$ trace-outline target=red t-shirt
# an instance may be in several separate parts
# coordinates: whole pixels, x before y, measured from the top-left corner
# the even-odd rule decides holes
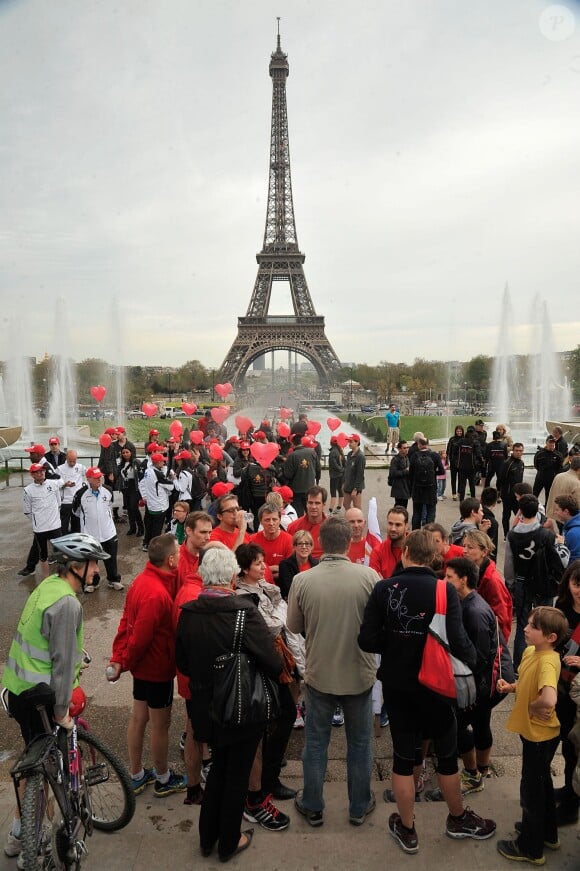
[[[239,533],[237,529],[230,533],[218,526],[211,531],[210,540],[222,542],[227,547],[232,551]],[[249,536],[246,532],[242,543],[248,543],[250,540]]]
[[[325,514],[320,522],[313,524],[309,521],[306,514],[289,524],[287,532],[292,538],[295,532],[303,530],[309,531],[312,536],[314,544],[311,556],[319,560],[322,555],[322,549],[320,543],[320,526],[327,518]]]
[[[291,556],[293,552],[292,537],[288,533],[281,530],[279,535],[273,540],[268,540],[265,536],[262,530],[250,536],[250,542],[259,546],[265,551],[265,561],[268,566],[278,566],[282,560]]]
[[[177,584],[178,590],[184,583],[196,582],[201,590],[202,582],[198,574],[199,560],[199,554],[195,555],[191,554],[187,549],[187,544],[185,541],[180,547],[180,554],[177,573]]]
[[[198,575],[185,581],[180,587],[174,600],[173,613],[174,625],[176,630],[181,612],[181,606],[186,603],[197,599],[202,589],[202,582],[200,577]],[[179,696],[186,699],[191,699],[191,694],[189,686],[189,678],[176,669],[177,684]]]
[[[364,564],[365,556],[365,540],[364,538],[359,542],[352,542],[349,549],[348,556],[349,560],[353,563]]]

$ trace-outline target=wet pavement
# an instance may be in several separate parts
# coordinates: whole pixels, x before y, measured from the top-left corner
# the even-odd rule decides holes
[[[414,859],[404,856],[385,832],[387,816],[395,807],[383,805],[379,795],[390,782],[391,746],[389,729],[380,729],[377,724],[374,742],[377,811],[361,829],[349,826],[346,817],[344,729],[334,729],[329,750],[327,820],[322,830],[314,832],[302,819],[285,807],[293,818],[289,831],[273,835],[260,829],[250,851],[233,862],[233,868],[243,864],[270,869],[317,868],[369,869],[388,859],[398,864],[412,862],[415,868],[450,869],[469,867],[490,869],[503,868],[508,864],[496,854],[493,842],[454,843],[443,836],[444,807],[431,804],[417,808],[422,850]],[[146,794],[138,799],[137,817],[124,832],[110,837],[97,832],[90,844],[90,854],[82,865],[87,868],[136,869],[151,867],[152,861],[167,867],[169,850],[176,866],[198,867],[201,861],[197,853],[197,808],[183,807],[180,797],[157,800]],[[105,583],[98,592],[84,598],[85,644],[94,662],[84,673],[83,684],[89,698],[87,717],[94,731],[126,760],[125,730],[131,703],[131,683],[127,674],[115,685],[107,684],[104,674],[125,594],[109,590]],[[0,665],[3,665],[22,608],[35,583],[35,577],[19,578],[16,572],[23,567],[31,540],[30,524],[21,512],[22,490],[13,478],[11,487],[0,489],[0,583],[2,606],[0,613]],[[469,798],[474,809],[500,819],[504,838],[518,815],[519,738],[503,728],[513,699],[508,698],[493,713],[494,748],[492,758],[498,777],[488,781],[484,792]],[[19,730],[0,712],[0,838],[4,838],[11,813],[12,798],[8,770],[20,747]],[[125,585],[144,567],[146,557],[138,540],[126,536],[127,525],[118,525],[120,547],[119,566]],[[379,520],[384,531],[386,512],[394,503],[388,494],[386,469],[367,470],[364,510],[370,496],[377,496]],[[576,840],[577,827],[568,827],[562,834],[563,851],[548,856],[547,868],[580,869],[580,842]],[[301,785],[302,732],[292,733],[284,779],[296,787]],[[185,717],[183,702],[176,700],[170,739],[170,763],[179,770],[184,770],[178,744]],[[438,504],[437,519],[449,528],[458,515],[457,504],[448,499]],[[0,856],[0,869],[15,869],[15,861]],[[562,761],[558,754],[553,768],[561,783]],[[499,566],[503,565],[503,547],[500,543]],[[204,867],[213,868],[216,862],[208,860]]]

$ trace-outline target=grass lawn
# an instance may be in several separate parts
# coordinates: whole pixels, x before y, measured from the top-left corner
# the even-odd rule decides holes
[[[148,440],[149,430],[156,429],[160,432],[160,441],[167,439],[170,435],[169,427],[173,421],[169,419],[162,420],[158,418],[154,417],[147,419],[135,419],[127,420],[125,424],[129,441],[137,444],[144,443]],[[97,438],[104,432],[107,427],[115,425],[112,421],[94,420],[82,420],[78,423],[89,426],[91,436]],[[197,429],[197,418],[175,418],[181,422],[184,429]]]
[[[449,438],[454,432],[456,425],[462,425],[465,429],[470,425],[474,425],[475,417],[454,416],[445,417],[422,415],[420,416],[406,416],[402,417],[401,435],[402,439],[411,440],[415,432],[421,431],[429,439],[440,439]],[[376,440],[380,441],[386,439],[387,423],[383,415],[368,417],[364,415],[356,415],[357,420],[362,422],[366,421],[368,427],[371,423],[374,428],[379,430],[381,434]]]

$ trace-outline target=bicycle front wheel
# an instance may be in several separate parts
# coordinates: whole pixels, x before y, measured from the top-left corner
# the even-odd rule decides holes
[[[45,815],[47,804],[47,782],[42,772],[37,772],[27,777],[22,805],[22,859],[20,864],[25,871],[38,871],[39,867],[45,867],[45,856],[50,850],[50,827],[45,819]]]
[[[99,739],[81,727],[77,728],[78,747],[82,762],[83,777],[89,798],[92,820],[95,828],[104,831],[116,831],[126,826],[132,820],[135,810],[135,798],[129,774],[123,762]]]

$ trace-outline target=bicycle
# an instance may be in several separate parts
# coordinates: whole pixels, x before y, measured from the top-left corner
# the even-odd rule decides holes
[[[135,810],[135,799],[130,777],[123,763],[103,742],[90,732],[88,724],[80,715],[82,710],[71,709],[73,726],[70,732],[57,725],[51,725],[47,712],[54,704],[55,694],[47,684],[39,684],[26,692],[27,700],[39,710],[45,732],[30,742],[11,770],[21,821],[22,858],[18,866],[26,871],[65,871],[78,871],[83,857],[88,852],[85,842],[95,829],[111,832],[125,827],[132,820]],[[0,695],[1,703],[9,715],[5,688]],[[21,801],[19,787],[24,780],[24,794]]]

